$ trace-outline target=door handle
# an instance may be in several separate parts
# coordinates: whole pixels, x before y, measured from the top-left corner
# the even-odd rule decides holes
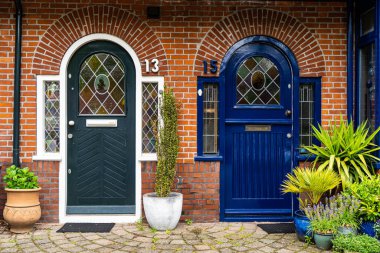
[[[69,127],[70,126],[74,126],[75,124],[75,122],[71,120],[71,121],[68,122]]]
[[[291,117],[292,111],[290,110],[286,110],[285,112],[285,116],[289,117],[290,115]]]

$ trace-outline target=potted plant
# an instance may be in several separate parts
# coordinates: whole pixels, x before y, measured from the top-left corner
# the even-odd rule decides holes
[[[16,233],[23,233],[31,231],[34,225],[41,217],[41,211],[39,199],[39,192],[41,189],[38,184],[38,177],[26,167],[24,168],[20,168],[13,165],[6,169],[6,173],[3,179],[5,184],[5,190],[7,194],[7,199],[3,213],[4,220],[10,225],[10,231]]]
[[[332,237],[336,234],[338,226],[338,219],[336,211],[330,204],[328,201],[325,205],[321,203],[313,206],[313,207],[309,206],[305,208],[305,212],[306,216],[310,219],[310,225],[313,232],[313,237],[317,247],[323,250],[327,250],[331,249],[332,245]]]
[[[375,223],[380,217],[380,176],[374,176],[374,177],[366,179],[359,183],[357,182],[349,186],[348,192],[360,200],[360,205],[358,214],[362,221],[360,228],[361,232],[369,235],[373,237],[375,236],[375,232],[374,227]]]
[[[375,224],[374,226],[376,237],[379,241],[380,239],[380,218]]]
[[[352,182],[359,182],[365,178],[374,176],[375,174],[372,164],[373,162],[380,161],[380,159],[372,154],[380,149],[376,144],[372,143],[376,135],[380,131],[380,127],[371,133],[369,128],[366,122],[361,123],[357,128],[354,127],[354,123],[352,121],[348,123],[341,117],[340,121],[332,123],[327,129],[318,124],[318,128],[312,125],[313,135],[322,145],[302,146],[311,155],[316,156],[312,166],[322,169],[327,168],[335,170],[341,177],[343,189]]]
[[[179,139],[177,131],[178,105],[172,90],[166,90],[160,99],[161,105],[159,112],[160,112],[160,118],[158,121],[158,128],[156,136],[157,167],[155,183],[155,192],[144,194],[143,200],[145,215],[148,222],[151,227],[158,230],[170,230],[176,227],[180,218],[182,210],[183,195],[181,193],[171,192],[176,173],[176,161],[179,149]]]
[[[334,252],[355,253],[353,252],[362,253],[379,253],[380,251],[380,243],[375,239],[366,235],[338,235],[332,240]]]
[[[357,213],[359,209],[360,202],[357,198],[346,193],[347,194],[339,194],[330,198],[330,203],[332,207],[335,211],[338,217],[338,234],[357,234],[357,230],[359,226],[357,217]]]
[[[282,193],[293,193],[301,195],[298,198],[301,210],[296,211],[294,215],[294,221],[297,237],[301,241],[305,241],[305,236],[311,237],[311,233],[309,232],[310,222],[303,212],[305,208],[309,205],[313,206],[319,203],[322,197],[326,192],[335,188],[340,185],[340,177],[333,170],[306,168],[296,167],[291,173],[287,174],[285,179],[281,187]]]

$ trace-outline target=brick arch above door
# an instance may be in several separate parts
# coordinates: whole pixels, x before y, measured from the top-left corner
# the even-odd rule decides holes
[[[165,75],[168,69],[165,51],[160,40],[151,28],[146,23],[130,12],[114,7],[102,5],[96,5],[74,10],[66,14],[56,21],[50,26],[42,37],[34,52],[32,68],[32,73],[37,74],[53,75],[59,73],[61,61],[66,51],[74,42],[83,37],[91,34],[100,33],[113,35],[125,41],[136,53],[140,61],[142,70],[145,70],[145,59],[158,59],[160,62],[160,75]]]
[[[203,74],[203,60],[217,60],[220,64],[228,49],[237,42],[245,38],[255,35],[260,35],[272,37],[281,41],[291,49],[297,60],[300,71],[300,76],[310,77],[317,76],[324,76],[325,72],[325,62],[322,50],[317,39],[309,29],[297,19],[285,13],[279,11],[267,9],[246,9],[235,13],[219,21],[207,34],[199,47],[195,61],[194,70],[194,75],[199,76]]]

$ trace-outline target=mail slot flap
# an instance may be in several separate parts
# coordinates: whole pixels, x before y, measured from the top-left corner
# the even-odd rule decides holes
[[[86,119],[86,127],[117,127],[117,119]]]
[[[265,132],[267,131],[271,131],[271,125],[245,125],[245,131],[252,132],[261,131]]]

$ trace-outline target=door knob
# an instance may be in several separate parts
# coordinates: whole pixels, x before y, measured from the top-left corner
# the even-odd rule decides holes
[[[71,121],[68,122],[69,126],[74,126],[75,124],[75,122],[71,120]]]
[[[73,134],[68,134],[67,138],[68,136],[68,139],[72,139],[73,138]]]
[[[285,116],[289,117],[289,115],[290,117],[292,113],[291,110],[286,110],[285,112]]]
[[[288,139],[292,138],[292,134],[291,133],[287,133],[286,136]]]

